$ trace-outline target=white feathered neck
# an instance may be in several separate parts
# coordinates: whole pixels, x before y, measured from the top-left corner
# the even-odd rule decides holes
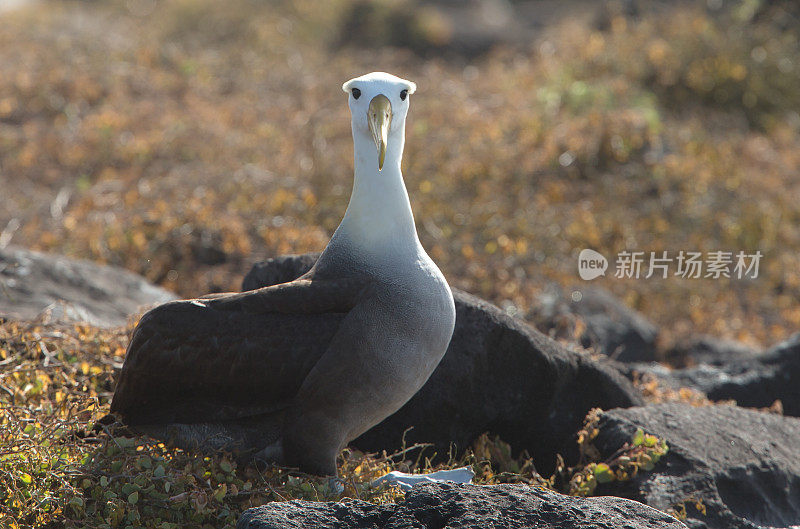
[[[352,194],[344,217],[338,230],[351,241],[375,249],[400,252],[416,250],[419,243],[410,202],[401,171],[401,163],[404,145],[404,123],[391,131],[383,169],[379,172],[375,144],[371,138],[354,129],[354,181]]]

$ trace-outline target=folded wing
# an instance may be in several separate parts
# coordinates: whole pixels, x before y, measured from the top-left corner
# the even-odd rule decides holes
[[[130,425],[213,422],[221,422],[279,411],[289,405],[308,374],[326,350],[344,318],[356,302],[363,285],[356,283],[300,280],[245,293],[219,296],[209,299],[172,302],[158,307],[145,314],[134,332],[116,389],[111,409]]]

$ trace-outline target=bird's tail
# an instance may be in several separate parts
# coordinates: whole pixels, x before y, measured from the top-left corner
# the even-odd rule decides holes
[[[171,445],[187,450],[211,453],[223,451],[232,453],[238,460],[244,462],[255,458],[257,453],[265,450],[272,445],[279,444],[282,436],[283,414],[276,414],[244,418],[233,421],[185,424],[181,423],[163,424],[146,424],[130,427],[135,431],[163,441]]]

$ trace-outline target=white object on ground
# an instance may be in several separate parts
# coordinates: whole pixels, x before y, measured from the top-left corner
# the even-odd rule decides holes
[[[389,473],[373,481],[372,485],[377,486],[383,483],[395,484],[404,490],[410,490],[415,484],[430,482],[440,482],[471,483],[474,476],[474,472],[470,466],[449,470],[443,470],[425,474],[411,474],[395,471]]]

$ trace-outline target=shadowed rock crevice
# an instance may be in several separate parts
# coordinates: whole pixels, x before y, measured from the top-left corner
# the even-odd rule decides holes
[[[731,468],[726,475],[717,477],[715,484],[722,502],[726,504],[734,515],[759,525],[775,527],[786,527],[800,523],[800,475],[788,476],[773,465],[764,466],[747,466]],[[781,489],[789,491],[788,495],[780,494]]]

